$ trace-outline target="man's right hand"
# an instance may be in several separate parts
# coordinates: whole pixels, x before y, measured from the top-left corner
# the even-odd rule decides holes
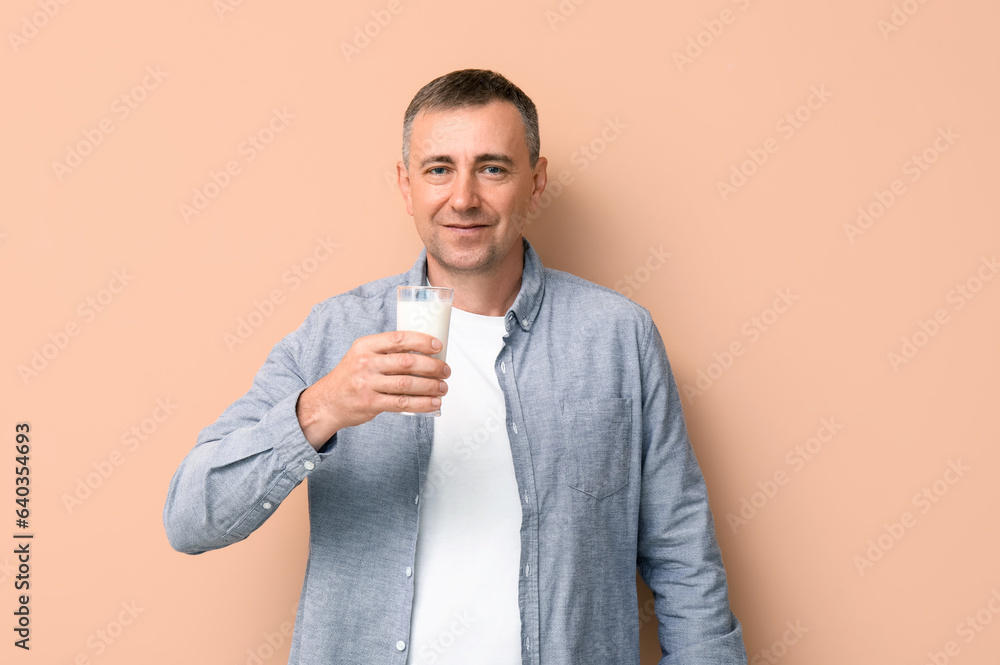
[[[409,331],[391,331],[358,338],[334,369],[300,394],[295,410],[306,440],[317,450],[342,428],[362,424],[384,411],[430,412],[437,410],[447,389],[444,379],[450,376],[450,369],[444,361],[429,356],[441,350],[441,342],[428,334]]]

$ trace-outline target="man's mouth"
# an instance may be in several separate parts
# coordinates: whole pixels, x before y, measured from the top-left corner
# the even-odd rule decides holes
[[[445,227],[454,231],[459,232],[472,232],[476,230],[481,229],[488,228],[488,225],[484,224],[459,225],[455,224],[446,224]]]

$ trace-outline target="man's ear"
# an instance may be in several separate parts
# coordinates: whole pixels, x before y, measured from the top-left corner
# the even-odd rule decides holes
[[[413,215],[413,209],[410,188],[410,182],[408,172],[404,161],[399,161],[396,166],[397,170],[397,183],[402,196],[406,204],[407,213],[411,216]]]
[[[547,182],[547,159],[544,157],[539,157],[533,171],[533,190],[531,196],[530,210],[536,209],[539,205],[540,198],[544,192]]]

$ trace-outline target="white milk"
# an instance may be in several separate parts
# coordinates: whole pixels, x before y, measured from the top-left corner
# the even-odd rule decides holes
[[[398,301],[397,306],[397,330],[403,330],[423,332],[432,335],[441,341],[442,345],[441,351],[431,356],[445,361],[448,339],[448,334],[450,322],[451,304],[434,301]]]

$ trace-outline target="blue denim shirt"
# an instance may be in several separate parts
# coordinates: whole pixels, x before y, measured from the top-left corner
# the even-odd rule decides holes
[[[730,611],[726,581],[702,474],[689,442],[679,396],[660,336],[647,310],[614,291],[543,265],[526,239],[521,289],[506,316],[505,344],[494,364],[506,405],[506,423],[522,510],[519,598],[523,665],[602,665],[639,663],[639,626],[635,568],[654,592],[663,664],[724,665],[746,663],[741,624]],[[357,337],[395,329],[396,285],[425,283],[426,249],[410,271],[363,285],[315,306],[302,325],[275,345],[248,392],[204,429],[172,478],[163,515],[169,541],[176,550],[194,554],[239,542],[260,526],[307,476],[310,520],[309,555],[290,652],[290,665],[405,665],[415,586],[412,575],[418,531],[418,505],[430,458],[434,420],[384,412],[366,424],[341,430],[317,452],[305,439],[296,417],[296,402],[301,392],[333,369]]]

